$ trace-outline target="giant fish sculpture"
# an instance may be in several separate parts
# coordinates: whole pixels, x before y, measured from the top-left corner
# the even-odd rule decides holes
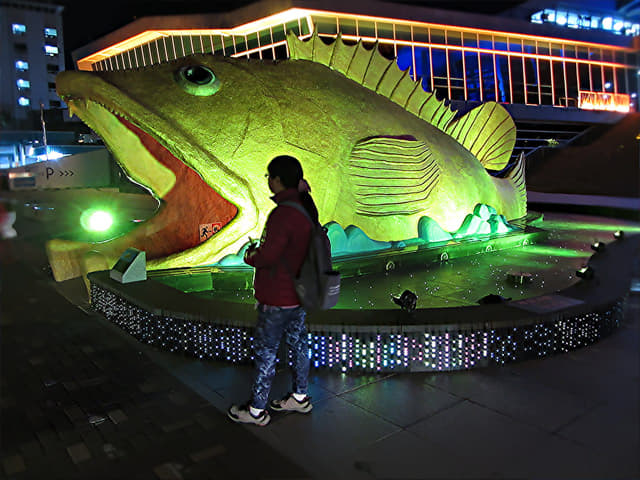
[[[378,48],[366,48],[363,44],[347,45],[340,37],[328,45],[315,34],[305,42],[290,34],[287,39],[290,59],[276,62],[209,55],[195,55],[133,71],[93,72],[62,72],[57,79],[57,92],[80,119],[97,131],[129,177],[163,201],[159,213],[130,234],[99,245],[52,239],[46,247],[55,278],[59,281],[95,270],[110,268],[123,250],[131,246],[146,251],[149,269],[210,264],[229,254],[238,252],[250,237],[257,238],[273,205],[264,175],[269,160],[284,153],[300,159],[323,222],[335,221],[344,227],[355,224],[374,240],[402,240],[416,237],[418,219],[428,215],[447,231],[454,231],[478,203],[490,205],[509,220],[526,215],[526,198],[523,161],[519,161],[506,178],[492,177],[485,169],[499,170],[507,166],[515,141],[515,125],[506,110],[497,103],[484,104],[459,117],[443,102],[378,52]],[[223,226],[219,232],[200,244],[198,226],[214,222]]]

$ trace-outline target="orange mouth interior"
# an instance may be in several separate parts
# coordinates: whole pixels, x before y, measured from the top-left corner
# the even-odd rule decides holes
[[[132,233],[131,246],[145,251],[148,259],[159,258],[190,249],[198,245],[208,238],[203,233],[211,234],[211,223],[216,228],[221,228],[234,218],[238,208],[218,194],[213,188],[203,181],[200,175],[177,158],[150,135],[126,120],[119,117],[120,122],[137,135],[146,149],[163,165],[171,170],[176,178],[175,186],[162,198],[164,203],[159,212]],[[202,226],[207,229],[205,233]]]

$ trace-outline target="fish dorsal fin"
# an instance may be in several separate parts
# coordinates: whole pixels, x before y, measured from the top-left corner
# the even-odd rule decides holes
[[[449,123],[444,131],[455,139],[474,155],[486,169],[502,170],[508,163],[516,141],[516,127],[510,114],[500,105],[494,102],[488,102],[475,108],[459,118]]]
[[[455,112],[450,108],[444,100],[438,100],[435,94],[425,92],[421,87],[421,81],[414,82],[408,70],[403,71],[398,68],[395,60],[386,58],[379,52],[377,43],[368,48],[360,41],[354,45],[348,45],[342,41],[340,32],[335,41],[328,45],[323,42],[315,29],[309,40],[301,41],[292,30],[287,33],[287,43],[291,60],[307,60],[324,65],[339,72],[356,82],[386,97],[427,122],[444,131],[455,116]]]
[[[412,215],[423,211],[431,193],[438,184],[440,177],[440,168],[427,144],[414,138],[402,137],[374,137],[358,141],[350,153],[348,171],[353,183],[356,202],[356,210],[358,214],[368,216]]]

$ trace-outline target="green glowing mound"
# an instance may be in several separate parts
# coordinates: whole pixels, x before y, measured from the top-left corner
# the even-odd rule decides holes
[[[437,222],[428,216],[421,217],[418,223],[418,237],[399,241],[377,241],[370,238],[357,226],[351,225],[344,229],[337,222],[330,222],[325,225],[331,244],[332,257],[354,256],[362,254],[382,251],[394,248],[397,249],[412,245],[424,245],[431,244],[435,246],[446,242],[488,237],[505,234],[521,229],[508,223],[503,215],[499,215],[493,207],[482,204],[477,204],[472,213],[467,215],[458,230],[454,232],[448,232],[441,228]],[[237,253],[228,255],[214,265],[225,266],[247,266],[243,260],[244,254],[249,245],[248,241]]]

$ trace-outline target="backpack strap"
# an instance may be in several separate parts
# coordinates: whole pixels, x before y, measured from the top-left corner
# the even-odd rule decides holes
[[[290,206],[301,212],[311,223],[312,225],[316,225],[315,224],[307,211],[303,206],[296,202],[288,201],[284,201],[286,202],[282,202],[278,205],[283,205]]]
[[[312,230],[315,225],[312,219],[306,210],[303,206],[296,202],[290,201],[280,202],[279,206],[280,205],[284,205],[289,206],[294,208],[300,212],[308,219],[312,226]],[[293,280],[295,275],[290,266],[286,258],[283,258],[283,263],[285,267]]]

